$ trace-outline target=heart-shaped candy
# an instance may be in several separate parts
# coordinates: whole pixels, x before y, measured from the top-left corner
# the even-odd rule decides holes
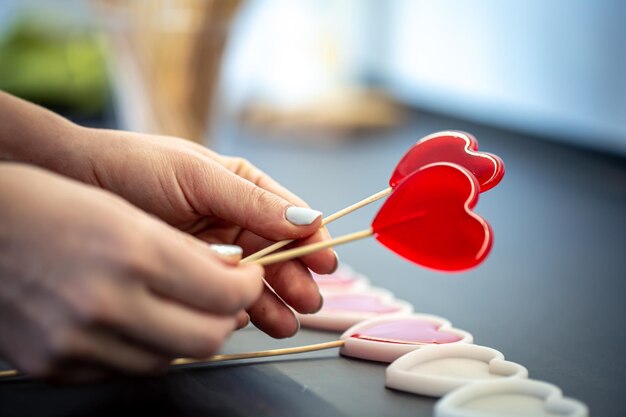
[[[505,361],[503,354],[494,349],[483,346],[468,344],[448,344],[428,346],[403,355],[386,368],[386,387],[428,396],[440,397],[457,388],[473,382],[484,380],[510,378],[527,378],[528,373],[525,367],[513,362]]]
[[[552,384],[535,380],[519,379],[506,379],[508,380],[485,381],[469,384],[453,391],[437,402],[434,415],[438,417],[533,417],[588,417],[588,410],[585,404],[573,399],[563,397],[560,389]]]
[[[323,295],[337,293],[346,293],[366,290],[369,286],[369,281],[365,276],[353,270],[352,268],[345,264],[341,264],[337,270],[333,273],[328,275],[319,275],[311,271],[313,278],[318,286],[320,291]]]
[[[328,293],[324,295],[324,306],[318,313],[310,315],[298,315],[301,324],[305,327],[336,331],[344,331],[355,324],[367,319],[388,314],[407,314],[413,311],[412,305],[404,301],[395,299],[390,291],[377,288],[372,288],[361,292],[341,293]]]
[[[390,179],[389,184],[393,188],[409,175],[422,167],[432,163],[443,162],[449,162],[457,164],[465,168],[477,178],[481,193],[496,186],[503,178],[505,170],[503,161],[496,155],[478,151],[478,143],[474,137],[468,133],[456,131],[444,131],[432,134],[423,138],[410,148],[397,165]]]
[[[422,266],[443,271],[459,271],[471,268],[482,262],[489,253],[492,243],[492,230],[486,221],[470,210],[477,204],[479,191],[477,180],[465,169],[453,163],[437,163],[426,166],[411,174],[400,183],[381,208],[372,223],[372,228],[375,238],[384,245],[401,256]]]
[[[342,334],[341,339],[346,342],[340,351],[342,355],[383,362],[390,362],[407,353],[425,346],[436,344],[470,343],[474,340],[468,332],[453,328],[448,320],[437,316],[422,314],[411,314],[409,315],[388,315],[363,321],[351,327]]]

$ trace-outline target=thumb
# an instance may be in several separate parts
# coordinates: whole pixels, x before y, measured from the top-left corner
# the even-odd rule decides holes
[[[286,239],[298,239],[309,236],[321,227],[322,212],[305,207],[297,207],[281,197],[260,187],[215,163],[212,167],[211,183],[203,190],[194,189],[200,205],[195,208],[203,214],[211,214],[236,224],[264,238],[275,241]]]

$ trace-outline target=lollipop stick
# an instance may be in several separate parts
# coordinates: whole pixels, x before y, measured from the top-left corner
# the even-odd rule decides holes
[[[294,354],[327,349],[338,347],[341,347],[346,343],[342,340],[338,340],[334,341],[304,346],[268,350],[235,354],[224,354],[214,355],[205,359],[194,359],[182,358],[172,361],[171,365],[182,365],[196,363],[200,363],[217,362],[242,359],[248,359],[266,357]]]
[[[222,354],[214,355],[204,359],[179,358],[172,361],[170,365],[182,365],[198,363],[206,363],[227,361],[231,360],[259,358],[301,353],[341,347],[346,343],[342,339],[334,341],[310,345],[296,347],[276,349],[234,354]],[[0,372],[0,378],[16,377],[22,375],[16,370],[5,370]]]
[[[322,221],[322,226],[326,226],[325,225],[365,206],[381,199],[391,194],[393,188],[389,187],[358,202],[334,213],[326,217]],[[241,261],[248,262],[257,260],[285,246],[294,240],[284,240],[275,243],[250,255]]]
[[[373,230],[371,229],[364,230],[345,235],[328,241],[320,242],[301,247],[295,248],[261,258],[251,262],[261,265],[267,265],[288,260],[310,254],[326,248],[366,238],[373,234]],[[249,263],[244,260],[241,263]]]
[[[18,371],[13,369],[14,370],[6,370],[0,371],[0,378],[4,378],[13,377],[20,375]]]

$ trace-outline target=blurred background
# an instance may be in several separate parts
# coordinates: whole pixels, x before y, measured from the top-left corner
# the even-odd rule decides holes
[[[277,135],[324,131],[324,136],[343,137],[365,130],[389,128],[404,122],[407,108],[431,111],[626,156],[626,27],[622,24],[626,5],[619,0],[575,1],[563,0],[504,3],[493,0],[463,1],[377,0],[83,0],[1,0],[0,5],[0,88],[75,116],[104,117],[120,128],[177,135],[209,143],[217,122],[228,120]]]

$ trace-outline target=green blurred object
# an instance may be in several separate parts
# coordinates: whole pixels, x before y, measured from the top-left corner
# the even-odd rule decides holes
[[[75,25],[70,24],[64,25],[47,23],[34,17],[25,17],[18,20],[0,43],[0,89],[36,103],[59,110],[82,115],[93,115],[102,113],[108,101],[108,85],[105,62],[95,36],[85,28],[75,29]]]

